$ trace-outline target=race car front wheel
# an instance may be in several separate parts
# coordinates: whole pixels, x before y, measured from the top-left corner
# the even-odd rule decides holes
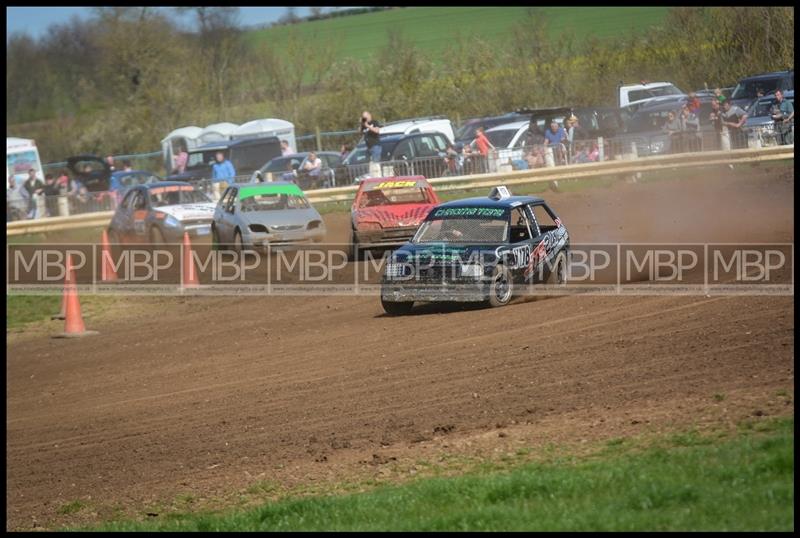
[[[565,286],[567,282],[567,255],[562,250],[556,257],[553,269],[548,279],[547,284],[560,287]]]
[[[382,306],[386,313],[393,316],[396,315],[402,315],[406,314],[410,312],[413,306],[413,302],[400,302],[386,301],[381,297],[381,302]]]
[[[492,276],[492,280],[490,285],[488,303],[492,307],[498,307],[503,306],[509,303],[513,295],[513,283],[510,272],[506,266],[502,264],[497,264],[494,269]]]

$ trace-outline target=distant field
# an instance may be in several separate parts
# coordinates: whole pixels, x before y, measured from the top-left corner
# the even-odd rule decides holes
[[[526,14],[527,7],[415,7],[301,23],[297,25],[250,31],[248,38],[256,46],[267,42],[279,48],[291,31],[295,31],[304,38],[336,45],[339,58],[366,59],[387,42],[387,30],[398,27],[418,47],[436,57],[443,54],[459,33],[465,37],[478,37],[498,45],[509,38],[508,30]],[[664,22],[669,7],[547,7],[535,9],[547,17],[553,37],[564,31],[573,30],[579,39],[593,35],[601,38],[628,33],[642,33]]]

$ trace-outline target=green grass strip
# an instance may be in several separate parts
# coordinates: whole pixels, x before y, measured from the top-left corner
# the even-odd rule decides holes
[[[543,463],[529,463],[504,471],[492,470],[445,478],[422,478],[404,485],[382,486],[365,493],[283,500],[254,509],[227,513],[172,514],[164,521],[108,523],[102,530],[299,531],[336,530],[375,531],[475,530],[544,531],[665,531],[673,530],[716,531],[793,530],[793,418],[765,422],[767,432],[746,431],[728,440],[694,433],[667,436],[643,448],[608,442],[604,451],[583,459],[566,456]]]

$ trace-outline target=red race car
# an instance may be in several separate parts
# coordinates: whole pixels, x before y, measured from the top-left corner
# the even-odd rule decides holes
[[[429,182],[422,176],[407,177],[369,178],[362,181],[356,194],[351,211],[351,234],[350,249],[351,259],[358,259],[364,251],[372,248],[401,245],[411,239],[419,226],[433,207],[441,202]]]

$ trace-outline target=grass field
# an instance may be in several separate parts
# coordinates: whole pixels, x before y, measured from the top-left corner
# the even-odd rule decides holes
[[[337,47],[337,58],[366,59],[387,43],[388,29],[397,28],[420,49],[434,59],[442,60],[447,48],[459,34],[466,38],[480,37],[490,43],[499,45],[509,38],[509,28],[526,14],[527,7],[413,7],[302,23],[294,26],[282,26],[248,32],[249,42],[257,46],[267,43],[279,49],[291,31],[305,38]],[[553,7],[537,8],[547,19],[553,37],[564,31],[573,31],[579,39],[593,35],[602,38],[621,34],[642,33],[663,22],[668,12],[668,7]]]
[[[728,530],[793,530],[793,418],[743,423],[736,434],[692,431],[649,439],[613,439],[586,456],[555,449],[541,460],[533,463],[484,463],[459,476],[422,478],[400,485],[382,485],[362,494],[289,498],[244,511],[223,513],[171,514],[159,522],[113,522],[101,527],[105,530],[221,530],[225,531],[394,530],[489,530],[570,531],[593,530],[611,531]],[[517,450],[517,459],[529,456],[525,450]]]

